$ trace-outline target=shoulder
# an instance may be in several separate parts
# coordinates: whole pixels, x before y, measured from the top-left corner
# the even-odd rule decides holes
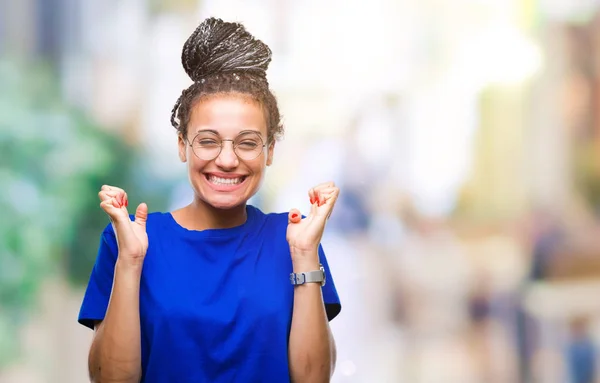
[[[272,212],[266,213],[255,207],[249,206],[249,214],[253,214],[253,217],[248,217],[253,221],[249,229],[252,239],[259,242],[262,249],[275,254],[279,254],[289,248],[287,242],[286,236],[288,220],[288,213],[282,213]]]
[[[150,225],[154,226],[155,225],[162,225],[166,223],[171,219],[172,219],[171,213],[167,212],[160,212],[156,211],[158,212],[152,212],[148,214],[147,223],[148,227]],[[131,215],[133,221],[134,218],[135,220],[135,217]]]
[[[288,212],[282,213],[273,212],[265,213],[260,209],[252,205],[248,205],[248,213],[254,215],[253,221],[258,224],[262,224],[270,228],[277,227],[287,227],[288,219]]]
[[[253,217],[248,216],[252,221],[250,229],[254,234],[265,239],[275,240],[279,238],[285,240],[288,222],[288,212],[284,213],[272,212],[266,213],[255,207],[249,205],[248,213],[253,215]]]

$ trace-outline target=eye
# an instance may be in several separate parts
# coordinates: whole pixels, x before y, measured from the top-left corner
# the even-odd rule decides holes
[[[254,149],[259,146],[259,143],[256,141],[246,139],[238,143],[237,147],[238,146],[243,149]]]
[[[202,138],[197,140],[197,144],[202,147],[212,147],[219,146],[219,144],[215,139],[207,138]]]

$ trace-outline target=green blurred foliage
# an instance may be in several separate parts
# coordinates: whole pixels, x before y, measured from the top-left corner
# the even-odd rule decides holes
[[[0,369],[18,355],[18,327],[25,322],[35,303],[35,299],[45,278],[54,275],[66,276],[75,285],[81,286],[87,282],[95,258],[101,232],[109,221],[99,207],[97,192],[102,184],[118,185],[127,190],[134,189],[133,185],[149,178],[143,167],[136,166],[141,162],[138,152],[116,137],[101,129],[79,111],[62,102],[57,77],[47,64],[3,60],[0,65],[0,183],[2,190],[0,198]],[[144,199],[156,209],[164,208],[164,199],[155,196],[166,196],[167,185],[154,184],[154,194],[151,189]],[[136,198],[130,198],[132,205]],[[73,321],[77,318],[64,318]]]
[[[600,154],[598,142],[591,140],[587,140],[583,143],[579,144],[575,152],[574,167],[574,178],[575,186],[596,213],[600,213]]]
[[[159,14],[171,12],[194,12],[198,7],[200,2],[197,0],[148,0],[149,10],[154,14]]]

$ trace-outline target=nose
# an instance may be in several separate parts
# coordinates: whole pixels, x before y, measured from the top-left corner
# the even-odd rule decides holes
[[[222,145],[223,145],[221,151],[219,155],[215,161],[216,165],[224,169],[233,169],[237,167],[239,163],[239,160],[233,148],[233,142],[229,140],[223,140]],[[229,143],[226,142],[229,141]]]

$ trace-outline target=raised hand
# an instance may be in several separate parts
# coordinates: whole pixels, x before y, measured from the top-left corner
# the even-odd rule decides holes
[[[137,208],[135,214],[135,220],[131,221],[127,208],[128,204],[128,200],[127,195],[123,189],[113,186],[103,185],[98,195],[101,202],[100,207],[106,212],[110,219],[117,238],[119,253],[118,258],[126,264],[134,266],[141,266],[148,247],[148,238],[146,232],[146,225],[148,210],[146,203],[141,203]]]
[[[311,205],[311,210],[307,217],[302,219],[299,209],[293,209],[290,211],[286,236],[292,255],[297,254],[301,254],[316,253],[322,237],[327,220],[331,214],[339,194],[339,188],[332,182],[327,182],[310,189],[308,195]]]

